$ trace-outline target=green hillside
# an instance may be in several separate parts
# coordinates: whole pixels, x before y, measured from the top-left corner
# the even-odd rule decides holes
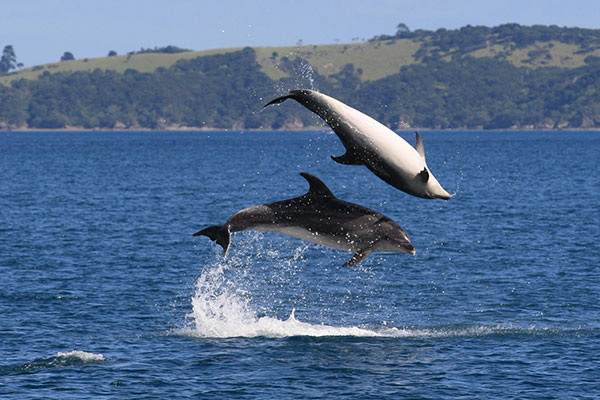
[[[347,44],[219,49],[203,51],[163,52],[159,49],[119,56],[57,62],[23,69],[0,77],[0,128],[32,128],[153,129],[204,128],[266,129],[313,126],[320,123],[314,116],[296,106],[257,113],[265,99],[297,87],[314,87],[353,105],[394,128],[600,128],[600,30],[507,24],[496,27],[469,26],[454,30],[398,32],[394,35],[382,35],[365,42]]]
[[[351,64],[363,71],[362,80],[375,80],[395,73],[403,65],[408,65],[416,62],[413,56],[420,46],[418,42],[411,40],[400,40],[393,43],[385,44],[378,41],[362,43],[330,45],[312,45],[296,47],[256,47],[257,60],[262,70],[272,79],[276,80],[290,75],[281,70],[282,59],[286,58],[292,61],[300,57],[308,62],[322,75],[331,75],[339,72],[344,65]],[[50,73],[86,71],[90,72],[96,69],[109,70],[122,73],[129,68],[141,72],[153,72],[160,68],[167,68],[173,65],[177,60],[184,59],[188,60],[193,58],[210,55],[227,53],[241,50],[241,48],[230,48],[201,51],[185,52],[172,54],[166,53],[148,53],[66,61],[25,68],[15,73],[0,77],[0,83],[6,84],[18,79],[35,79],[46,71]]]
[[[171,66],[177,61],[181,59],[190,59],[202,56],[217,54],[221,54],[234,51],[238,51],[242,48],[233,48],[229,49],[224,49],[175,53],[147,53],[96,58],[65,61],[24,68],[15,73],[4,76],[0,76],[0,83],[7,84],[15,80],[22,79],[37,79],[43,72],[56,73],[67,73],[83,71],[91,72],[96,69],[105,70],[110,70],[121,73],[128,69],[132,69],[141,72],[155,72],[159,67],[167,68]]]
[[[363,81],[373,81],[397,73],[402,66],[422,63],[422,60],[415,57],[419,50],[431,52],[432,36],[426,36],[419,38],[397,38],[373,40],[361,43],[326,45],[311,45],[288,47],[255,47],[257,61],[264,73],[272,79],[276,80],[291,75],[280,68],[284,57],[292,61],[301,58],[308,62],[319,74],[326,76],[338,73],[346,64],[352,64],[356,70],[363,71],[359,78]],[[0,77],[0,84],[7,84],[18,79],[35,79],[45,71],[50,73],[104,70],[110,70],[121,73],[129,68],[141,72],[153,72],[160,68],[168,68],[178,60],[238,51],[242,48],[228,48],[199,51],[192,51],[177,53],[147,53],[66,61],[46,64],[22,69],[15,73]],[[543,66],[549,67],[574,68],[583,66],[588,56],[600,56],[600,48],[586,51],[581,45],[550,40],[545,42],[539,41],[516,49],[514,43],[491,44],[462,52],[461,56],[484,57],[494,58],[499,56],[518,67],[536,68]],[[440,58],[449,60],[456,49],[451,49],[437,53]]]

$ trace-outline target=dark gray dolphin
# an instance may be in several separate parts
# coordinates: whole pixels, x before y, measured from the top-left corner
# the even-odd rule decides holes
[[[195,233],[194,236],[205,235],[222,246],[226,257],[230,244],[230,233],[248,230],[276,232],[328,247],[354,252],[354,256],[343,266],[351,266],[359,263],[374,251],[384,251],[417,254],[407,234],[397,223],[377,212],[336,198],[324,183],[316,177],[307,173],[300,173],[310,184],[309,192],[302,196],[282,201],[259,205],[241,210],[230,217],[224,225],[212,226]]]
[[[393,131],[369,116],[333,98],[315,91],[306,90],[292,90],[286,95],[274,99],[264,106],[283,102],[287,99],[293,99],[321,117],[333,130],[342,142],[346,149],[346,153],[341,156],[331,158],[339,163],[349,165],[363,165],[384,181],[400,190],[418,197],[430,199],[438,198],[447,200],[451,198],[450,193],[443,189],[426,164],[423,141],[418,133],[416,133],[417,142],[416,149]]]

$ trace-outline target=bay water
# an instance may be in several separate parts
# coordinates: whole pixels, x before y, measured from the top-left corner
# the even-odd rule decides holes
[[[328,131],[235,132],[0,132],[0,399],[44,398],[212,398],[216,399],[325,398],[383,399],[388,398],[600,398],[600,136],[599,132],[422,131],[429,168],[453,197],[450,201],[417,199],[387,185],[363,167],[338,165],[329,158],[345,152],[337,137]],[[273,233],[245,232],[234,234],[228,258],[209,238],[191,235],[206,226],[220,224],[241,208],[303,195],[309,188],[300,171],[320,177],[338,198],[374,209],[398,222],[410,236],[418,255],[373,253],[357,267],[341,267],[353,255]],[[399,133],[414,145],[413,132]]]

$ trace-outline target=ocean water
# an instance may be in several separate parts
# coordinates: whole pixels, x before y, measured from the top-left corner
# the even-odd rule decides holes
[[[459,398],[600,398],[600,134],[596,132],[422,132],[429,168],[453,197],[450,201],[416,199],[385,184],[361,166],[339,166],[328,157],[344,152],[336,136],[326,131],[312,132],[88,132],[0,132],[0,399],[156,398],[259,399],[291,398],[422,399]],[[229,256],[224,260],[221,248],[204,237],[191,237],[198,229],[223,222],[241,208],[305,194],[309,185],[298,174],[305,171],[319,176],[339,198],[372,208],[397,221],[410,235],[418,255],[373,253],[359,267],[341,267],[352,255],[272,233],[247,232],[234,234]],[[413,132],[400,133],[414,145]]]

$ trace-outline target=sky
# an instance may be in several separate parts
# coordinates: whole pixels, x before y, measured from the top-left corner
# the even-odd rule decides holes
[[[506,23],[553,25],[600,29],[600,0],[294,0],[105,0],[101,1],[81,0],[0,0],[0,48],[12,44],[18,61],[28,66],[58,61],[64,52],[69,51],[77,58],[105,57],[111,49],[120,54],[139,49],[172,45],[195,50],[247,46],[294,46],[301,40],[303,44],[350,43],[354,40],[368,39],[381,34],[394,34],[399,23],[404,23],[412,30],[420,29],[435,30],[440,28],[453,29],[468,25],[495,26]]]

